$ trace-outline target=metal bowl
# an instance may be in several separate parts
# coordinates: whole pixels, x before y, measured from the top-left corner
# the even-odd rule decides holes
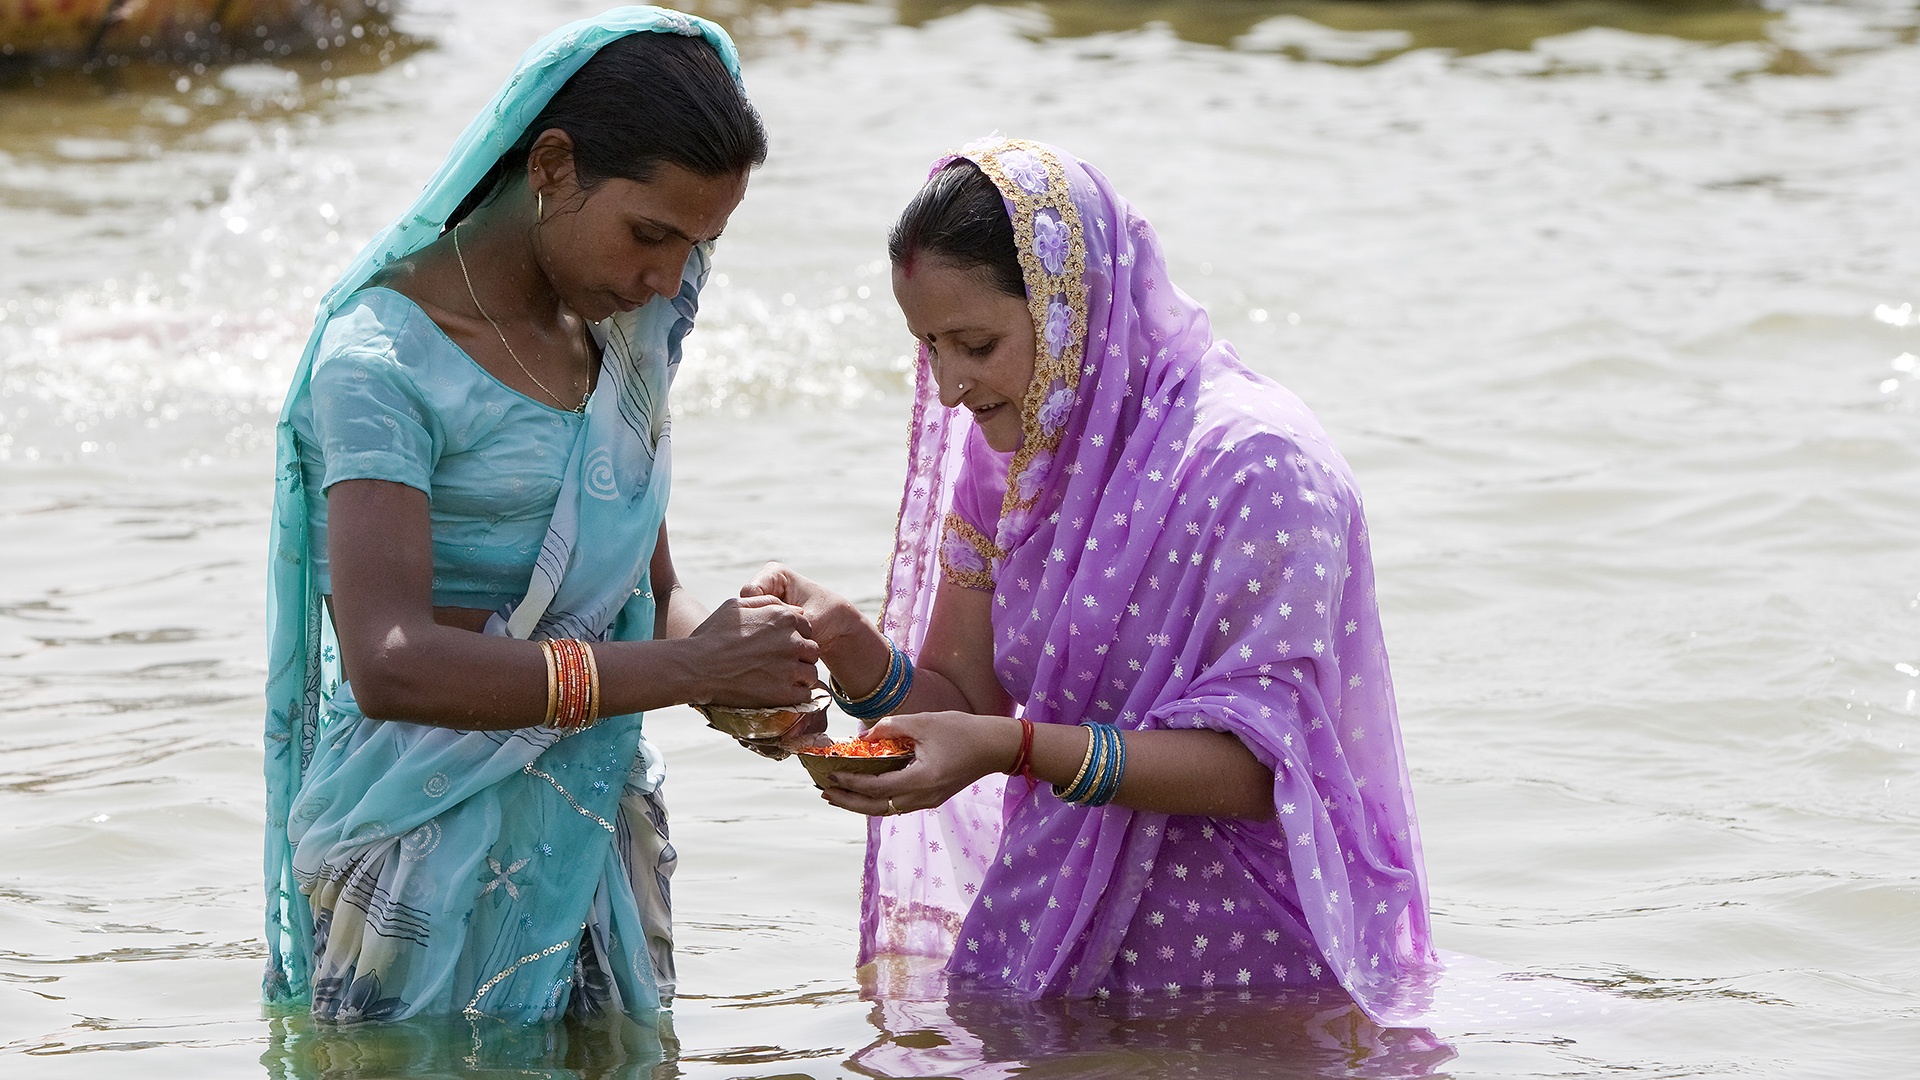
[[[811,777],[816,787],[824,789],[828,786],[827,777],[834,773],[847,773],[863,775],[876,775],[902,769],[914,760],[913,752],[883,757],[852,757],[829,755],[819,752],[831,740],[824,740],[815,745],[800,745],[791,748]]]
[[[736,739],[762,743],[775,743],[815,722],[824,730],[824,710],[830,699],[823,693],[804,703],[774,708],[740,708],[708,704],[695,705],[712,727]]]

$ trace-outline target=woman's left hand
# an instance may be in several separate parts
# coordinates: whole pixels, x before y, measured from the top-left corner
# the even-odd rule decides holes
[[[740,597],[770,596],[802,609],[817,635],[815,639],[825,648],[832,640],[845,632],[849,624],[858,624],[863,621],[856,608],[841,595],[777,562],[769,562],[740,591]]]
[[[904,714],[883,719],[866,733],[866,738],[911,738],[915,744],[915,760],[902,770],[871,776],[836,772],[822,795],[832,805],[874,817],[935,807],[989,773],[1005,770],[1019,753],[1022,726],[1016,718],[957,712]]]

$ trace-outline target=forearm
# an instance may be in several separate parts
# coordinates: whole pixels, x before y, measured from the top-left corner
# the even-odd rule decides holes
[[[834,805],[872,816],[938,806],[984,776],[1014,768],[1023,737],[1023,721],[1012,717],[959,712],[900,714],[876,724],[871,737],[912,739],[917,743],[916,760],[900,771],[875,775],[837,774],[824,796]],[[1217,731],[1121,731],[1126,759],[1113,803],[1133,809],[1170,814],[1269,821],[1274,815],[1273,776],[1235,737]],[[1035,781],[1070,788],[1087,758],[1089,731],[1078,725],[1033,723],[1029,770]]]
[[[1261,820],[1274,817],[1273,774],[1235,736],[1215,731],[1122,731],[1121,736],[1126,751],[1124,772],[1113,802],[1132,809],[1171,814]],[[1035,724],[1030,768],[1034,779],[1068,789],[1087,759],[1089,732],[1081,725]],[[994,716],[972,716],[966,721],[975,726],[988,768],[1001,771],[1011,768],[1018,753],[1023,727],[1018,719]]]
[[[415,629],[394,629],[378,649],[364,650],[364,659],[347,671],[361,709],[369,717],[468,730],[499,730],[538,725],[546,719],[549,679],[542,649],[536,642],[480,634],[432,624]],[[711,697],[714,689],[704,674],[699,644],[684,640],[596,643],[592,647],[600,674],[600,714],[604,716],[638,712]]]
[[[840,603],[815,620],[814,630],[821,649],[821,660],[844,692],[856,698],[864,696],[877,689],[886,676],[891,662],[891,650],[887,640],[873,623],[860,614],[850,603]]]
[[[890,643],[871,622],[848,605],[822,620],[825,629],[819,628],[822,659],[844,692],[857,699],[875,691],[886,677],[891,660]],[[900,714],[949,711],[991,713],[1005,711],[1011,703],[1003,693],[993,699],[973,702],[954,679],[941,669],[937,658],[925,657],[924,661],[916,663],[912,688],[894,712]]]
[[[970,702],[958,687],[939,671],[923,668],[918,668],[910,692],[896,712],[902,714],[917,712],[957,710],[972,710],[980,707]]]
[[[702,624],[710,613],[685,590],[678,578],[672,558],[669,533],[664,521],[657,537],[655,550],[649,568],[649,578],[656,602],[655,638],[662,640],[687,638]]]
[[[703,623],[710,613],[679,582],[675,581],[662,592],[656,586],[656,597],[663,597],[658,603],[656,619],[656,638],[663,640],[675,640],[687,638]]]
[[[434,572],[426,496],[418,489],[385,481],[343,481],[329,490],[333,590],[330,605],[347,677],[365,716],[465,729],[504,729],[543,724],[547,714],[548,677],[545,657],[537,643],[478,633],[486,613],[432,607],[430,590]],[[773,600],[729,601],[703,622],[697,605],[679,589],[663,524],[649,568],[656,603],[654,640],[592,644],[599,676],[598,712],[602,717],[718,698],[723,692],[738,705],[776,705],[803,700],[816,679],[816,648],[797,609]]]
[[[1273,774],[1234,735],[1201,730],[1122,731],[1126,754],[1124,771],[1113,802],[1132,809],[1171,814],[1269,821],[1274,815]],[[1089,733],[1081,726],[1036,725],[1034,774],[1065,789],[1073,782],[1085,760]],[[1041,728],[1047,737],[1043,751]]]

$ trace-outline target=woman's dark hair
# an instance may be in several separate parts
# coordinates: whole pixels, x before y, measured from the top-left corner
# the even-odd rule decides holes
[[[559,129],[571,137],[577,180],[584,189],[612,177],[646,183],[665,161],[706,177],[744,171],[765,162],[768,140],[759,116],[710,43],[700,38],[658,32],[630,33],[604,46],[564,84],[513,145],[463,199],[444,227],[449,230],[525,169],[532,144],[546,130]]]
[[[979,269],[989,285],[1011,296],[1023,298],[1027,296],[1012,225],[999,190],[974,162],[959,158],[931,177],[905,208],[889,234],[889,256],[894,265],[906,267],[921,253],[947,259],[964,269]]]

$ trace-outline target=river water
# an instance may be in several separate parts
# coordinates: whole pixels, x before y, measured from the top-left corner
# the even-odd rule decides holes
[[[885,287],[883,231],[934,156],[993,129],[1058,142],[1099,164],[1161,230],[1179,280],[1252,364],[1306,397],[1354,464],[1366,494],[1441,945],[1530,1006],[1461,1010],[1430,1033],[1380,1032],[1335,1009],[1181,1001],[1120,1009],[873,1003],[852,968],[861,823],[818,802],[798,766],[748,756],[679,709],[649,718],[672,770],[682,998],[661,1030],[333,1034],[262,1016],[257,1006],[263,585],[273,416],[319,291],[416,188],[528,42],[592,6],[572,0],[413,0],[384,46],[212,70],[131,65],[89,78],[9,71],[0,90],[0,1072],[10,1077],[337,1075],[772,1076],[1910,1076],[1920,1049],[1920,430],[1920,9],[1913,3],[1160,2],[707,4],[739,37],[774,150],[729,229],[677,394],[675,553],[699,594],[725,596],[764,558],[786,559],[866,602],[877,601],[903,459],[908,342]]]

